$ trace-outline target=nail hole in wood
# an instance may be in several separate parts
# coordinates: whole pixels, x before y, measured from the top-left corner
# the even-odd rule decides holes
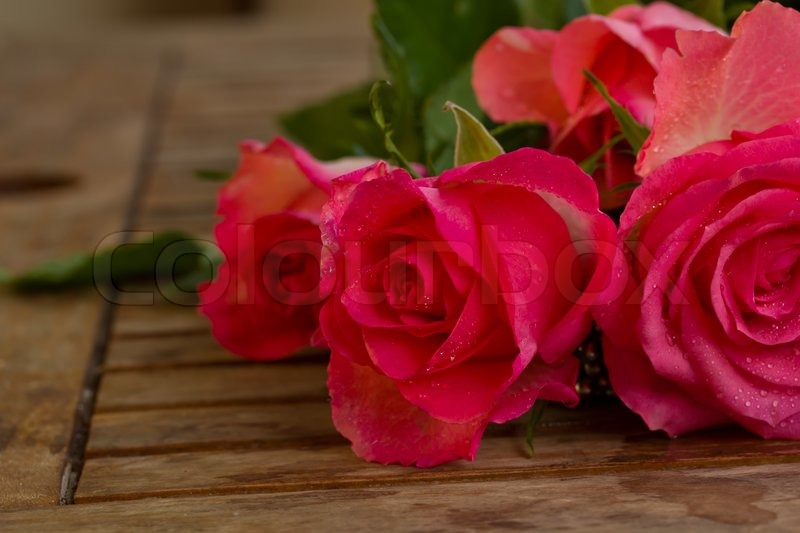
[[[71,187],[75,186],[80,179],[75,175],[70,173],[39,171],[22,171],[20,172],[0,172],[0,196],[27,194],[33,194]]]

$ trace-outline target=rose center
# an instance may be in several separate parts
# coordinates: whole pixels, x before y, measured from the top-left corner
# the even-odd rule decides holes
[[[388,304],[398,310],[424,314],[433,317],[441,318],[444,314],[444,306],[436,295],[435,277],[426,275],[418,266],[410,262],[402,260],[392,260],[385,271],[383,284]]]

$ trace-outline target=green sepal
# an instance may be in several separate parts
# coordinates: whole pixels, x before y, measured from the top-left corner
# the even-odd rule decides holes
[[[451,102],[446,102],[445,110],[453,112],[457,126],[454,159],[455,167],[477,162],[487,161],[505,153],[502,146],[489,132],[483,124],[463,108]]]
[[[530,458],[533,458],[535,454],[534,442],[535,430],[541,420],[542,416],[547,405],[547,401],[541,400],[537,400],[531,408],[526,426],[526,443]]]
[[[626,109],[613,98],[604,84],[588,70],[584,68],[583,73],[591,83],[609,105],[624,137],[635,153],[638,153],[651,131],[635,119],[627,109]]]

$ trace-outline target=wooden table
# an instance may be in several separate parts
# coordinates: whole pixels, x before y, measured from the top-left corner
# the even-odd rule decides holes
[[[216,346],[197,311],[159,301],[153,306],[111,305],[92,291],[33,297],[0,296],[0,510],[0,529],[128,529],[139,528],[237,530],[245,527],[271,530],[474,529],[640,529],[644,527],[716,530],[793,530],[800,524],[800,445],[784,441],[763,441],[731,429],[673,440],[647,432],[637,418],[614,405],[548,411],[536,439],[536,457],[527,459],[520,425],[491,429],[476,461],[426,470],[379,466],[358,460],[331,425],[325,385],[325,359],[311,356],[272,365],[254,365],[235,359]],[[258,22],[164,31],[98,45],[100,41],[40,44],[18,40],[0,41],[0,239],[3,268],[22,269],[50,256],[91,249],[114,230],[179,228],[208,238],[212,226],[216,184],[193,179],[194,168],[232,169],[236,163],[236,141],[245,137],[267,138],[277,133],[275,117],[282,111],[368,78],[372,67],[365,0],[314,2],[274,2]]]

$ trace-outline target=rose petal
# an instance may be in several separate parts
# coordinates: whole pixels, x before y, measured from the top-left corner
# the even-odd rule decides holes
[[[481,106],[496,122],[508,122],[526,120],[559,125],[566,117],[566,111],[551,75],[550,68],[551,57],[557,33],[553,31],[508,27],[498,31],[482,46],[475,56],[472,81],[475,92]]]
[[[725,415],[695,402],[690,394],[680,388],[670,381],[659,377],[650,364],[646,356],[617,347],[607,338],[603,339],[603,352],[612,386],[619,397],[629,408],[641,416],[651,430],[665,430],[671,437],[701,429],[725,424],[730,421]]]
[[[257,360],[271,360],[286,357],[300,348],[310,345],[312,337],[317,329],[320,297],[315,291],[307,305],[298,305],[297,301],[283,298],[285,293],[267,287],[265,283],[283,284],[285,280],[271,278],[265,281],[262,271],[264,259],[270,252],[295,240],[304,245],[302,249],[315,255],[319,252],[304,246],[308,243],[318,243],[318,227],[304,218],[285,213],[262,217],[250,225],[240,225],[226,220],[216,227],[217,240],[226,258],[214,280],[200,290],[201,312],[210,319],[214,336],[223,347],[238,355]],[[307,278],[308,283],[301,283],[305,292],[316,286],[319,269],[318,256],[304,266],[313,270],[295,274]]]
[[[626,5],[614,11],[610,16],[638,24],[648,39],[654,42],[663,49],[676,47],[675,30],[679,29],[697,31],[711,31],[720,32],[719,28],[690,12],[680,8],[668,2],[654,2],[643,8],[635,5]]]
[[[668,51],[664,53],[660,72],[655,81],[656,107],[654,126],[650,136],[639,156],[637,172],[645,177],[670,159],[710,142],[729,139],[734,131],[761,131],[786,121],[800,117],[800,48],[796,47],[797,29],[800,25],[800,13],[772,2],[763,1],[737,20],[730,38],[712,32],[678,32],[679,53]]]
[[[577,358],[567,358],[552,366],[545,363],[539,358],[535,358],[531,363],[520,375],[511,387],[506,390],[498,401],[491,415],[492,422],[503,423],[518,417],[529,411],[537,400],[543,400],[563,403],[572,406],[576,405],[579,399],[574,384],[577,380],[579,369],[579,363]]]
[[[331,178],[370,164],[374,161],[366,158],[349,158],[327,163],[317,161],[303,149],[279,137],[266,145],[258,141],[248,140],[240,144],[241,161],[235,174],[225,183],[220,192],[218,214],[234,218],[240,223],[249,223],[261,216],[285,210],[317,216],[322,205],[328,199]]]
[[[429,374],[424,374],[407,381],[396,382],[398,389],[404,398],[437,419],[451,423],[466,423],[477,420],[486,420],[500,393],[506,389],[519,373],[510,362],[514,359],[495,359],[481,358],[468,360],[444,370]]]
[[[462,424],[452,424],[435,419],[408,402],[400,395],[394,382],[380,375],[367,366],[355,365],[334,351],[331,356],[328,372],[328,380],[334,424],[339,432],[352,442],[353,451],[363,459],[384,464],[397,463],[404,465],[414,465],[424,468],[459,459],[473,460],[487,423],[485,419]]]
[[[428,362],[439,347],[447,338],[446,333],[414,338],[406,332],[380,328],[362,328],[365,346],[373,363],[383,374],[392,379],[399,380],[406,380],[418,375],[428,366]]]
[[[553,77],[566,106],[570,113],[575,113],[584,102],[587,90],[591,87],[583,72],[584,68],[590,70],[612,90],[623,84],[624,78],[631,72],[637,72],[646,67],[649,74],[649,82],[655,74],[651,67],[657,64],[657,52],[655,46],[645,38],[640,28],[635,24],[614,18],[591,15],[576,19],[563,28],[559,34],[552,58]],[[625,60],[634,61],[635,55],[648,60],[651,66],[647,67],[646,63],[642,64],[636,69],[627,69],[624,65]],[[590,93],[595,103],[602,104],[602,97]],[[604,109],[602,105],[594,111],[598,112]]]

